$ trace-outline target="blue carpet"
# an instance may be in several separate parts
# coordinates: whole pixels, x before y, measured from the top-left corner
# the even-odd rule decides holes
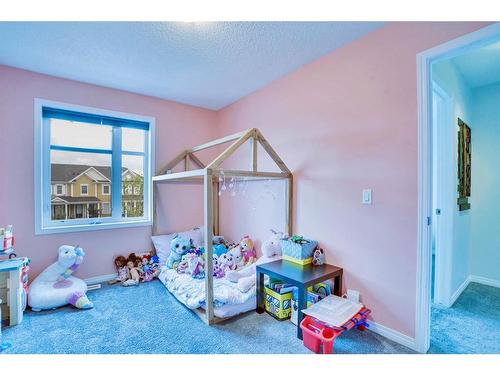
[[[4,341],[10,342],[12,346],[6,353],[152,353],[310,353],[296,337],[296,327],[288,321],[280,322],[266,314],[258,315],[254,311],[213,326],[207,326],[192,312],[176,300],[158,280],[137,287],[105,286],[101,289],[89,292],[89,297],[94,303],[95,309],[84,311],[69,307],[37,313],[27,310],[22,324],[12,327],[3,327]],[[408,349],[371,332],[349,331],[336,340],[334,351],[338,353],[412,353]]]
[[[471,283],[460,296],[452,307],[447,309],[432,308],[431,327],[431,344],[429,353],[478,354],[500,353],[500,289],[475,283]]]

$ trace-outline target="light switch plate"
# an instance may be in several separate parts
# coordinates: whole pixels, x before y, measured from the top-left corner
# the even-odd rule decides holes
[[[365,204],[372,204],[372,189],[363,189],[362,194],[362,203]]]

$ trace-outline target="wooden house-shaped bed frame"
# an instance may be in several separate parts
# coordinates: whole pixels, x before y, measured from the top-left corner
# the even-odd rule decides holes
[[[210,325],[222,320],[214,316],[213,303],[213,253],[212,242],[213,236],[219,234],[219,206],[218,185],[220,176],[233,177],[241,177],[251,180],[258,180],[279,179],[286,180],[287,186],[285,190],[286,228],[289,233],[293,233],[292,227],[293,193],[293,176],[289,169],[256,127],[248,130],[209,142],[184,151],[175,158],[152,179],[156,194],[156,188],[158,184],[176,182],[198,182],[203,183],[204,199],[204,235],[206,254],[205,271],[205,291],[206,295],[205,310],[201,309],[194,310],[197,314],[206,324]],[[220,166],[227,159],[240,147],[247,141],[251,143],[251,164],[249,170],[223,170]],[[282,172],[263,172],[258,170],[257,155],[258,145],[259,143],[279,168]],[[205,166],[201,160],[195,156],[196,152],[230,142],[234,142],[210,163]],[[153,211],[153,235],[157,234],[157,219],[156,206],[154,202]],[[184,171],[173,173],[173,168],[183,161]],[[199,169],[190,169],[191,161]]]

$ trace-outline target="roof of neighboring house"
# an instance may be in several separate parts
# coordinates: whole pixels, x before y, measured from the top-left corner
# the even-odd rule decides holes
[[[72,204],[79,203],[97,203],[102,202],[97,197],[93,197],[89,196],[90,197],[85,197],[79,196],[81,197],[63,196],[58,196],[52,195],[51,201],[53,202],[59,200],[61,200],[67,203],[74,203]]]
[[[75,165],[77,164],[51,164],[51,182],[69,182],[78,176],[85,172],[91,168],[93,168],[106,178],[97,180],[104,182],[111,180],[111,167],[103,166]],[[123,167],[121,172],[124,173],[130,169]],[[129,171],[135,174],[140,175],[133,171]]]

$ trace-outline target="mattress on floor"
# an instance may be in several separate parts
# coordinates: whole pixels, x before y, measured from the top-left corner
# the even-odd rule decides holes
[[[213,289],[214,301],[214,315],[221,318],[236,315],[254,309],[256,304],[256,289],[255,285],[246,292],[242,292],[237,288],[236,284],[224,279],[214,279],[214,285]],[[190,275],[184,274],[179,274],[174,270],[168,269],[164,265],[158,278],[176,298],[190,309],[194,309],[205,306],[205,279],[193,279]]]

